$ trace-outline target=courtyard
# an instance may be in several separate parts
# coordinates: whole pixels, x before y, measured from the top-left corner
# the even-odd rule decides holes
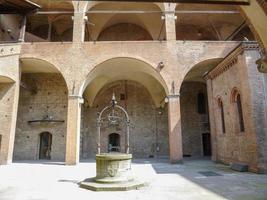
[[[183,164],[171,165],[167,159],[137,159],[133,161],[132,167],[136,175],[149,183],[149,185],[141,189],[123,192],[93,192],[79,187],[79,182],[87,178],[95,176],[95,160],[85,160],[75,166],[65,166],[64,163],[56,162],[24,161],[16,162],[9,165],[0,166],[0,200],[35,200],[68,199],[77,199],[81,200],[86,199],[95,200],[99,199],[120,200],[136,200],[140,199],[145,200],[177,200],[175,199],[184,200],[217,200],[221,199],[228,200],[267,200],[267,175],[251,173],[243,173],[232,171],[228,166],[215,163],[207,159],[203,159],[199,160],[186,158]]]

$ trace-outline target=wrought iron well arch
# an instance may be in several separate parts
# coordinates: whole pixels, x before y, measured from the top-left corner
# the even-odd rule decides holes
[[[103,113],[108,110],[111,110],[111,112],[108,119],[110,121],[118,119],[119,117],[115,115],[115,109],[117,109],[121,110],[124,114],[126,118],[126,129],[125,146],[125,153],[128,154],[129,154],[129,133],[130,121],[129,116],[126,110],[122,107],[118,105],[115,97],[115,95],[113,92],[112,99],[110,105],[109,105],[102,109],[98,116],[97,121],[97,137],[98,135],[97,144],[97,151],[99,155],[101,152],[101,147],[100,143],[101,137],[101,124]]]

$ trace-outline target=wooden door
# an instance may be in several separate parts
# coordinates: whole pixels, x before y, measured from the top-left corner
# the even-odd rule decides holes
[[[211,140],[210,133],[203,133],[202,135],[203,151],[203,155],[206,156],[211,156],[212,153],[211,148]]]
[[[47,160],[51,159],[51,152],[52,138],[52,134],[48,132],[44,132],[40,134],[40,144],[39,155],[39,159],[47,159]]]

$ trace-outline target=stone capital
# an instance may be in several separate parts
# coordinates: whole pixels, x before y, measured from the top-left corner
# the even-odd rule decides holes
[[[173,99],[181,97],[180,96],[180,94],[173,94],[165,96],[169,99]]]
[[[84,102],[84,100],[82,96],[76,95],[69,95],[69,99],[72,100],[73,100],[77,99],[80,104],[83,104]]]

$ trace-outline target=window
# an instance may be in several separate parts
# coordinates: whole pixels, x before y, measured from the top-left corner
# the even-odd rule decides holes
[[[201,114],[206,114],[206,105],[205,94],[201,92],[199,92],[197,97],[198,107],[198,113]]]
[[[239,127],[239,131],[242,132],[246,131],[245,130],[243,114],[243,110],[242,105],[241,96],[237,89],[233,89],[231,97],[231,102],[234,103],[235,110],[236,116],[238,122],[237,122]]]
[[[218,102],[219,107],[220,111],[221,118],[222,132],[225,133],[225,123],[224,110],[223,103],[221,99],[219,99]]]
[[[245,128],[244,127],[244,123],[243,114],[241,100],[240,94],[238,94],[236,98],[236,102],[237,110],[238,114],[239,122],[240,131],[243,132],[244,132]]]

